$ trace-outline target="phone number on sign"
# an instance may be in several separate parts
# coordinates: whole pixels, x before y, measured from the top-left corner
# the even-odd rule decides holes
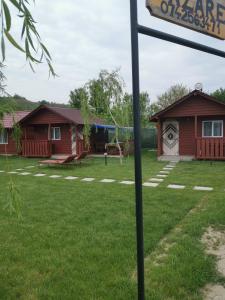
[[[195,25],[193,26],[199,27],[199,30],[204,29],[210,30],[214,33],[217,28],[219,34],[220,32],[220,22],[216,22],[214,17],[211,14],[210,18],[209,16],[205,17],[202,13],[202,16],[199,16],[198,13],[193,13],[193,10],[189,9],[186,9],[181,6],[177,6],[172,3],[172,1],[168,1],[163,0],[160,7],[162,13],[176,19],[180,21],[182,21],[190,25]]]

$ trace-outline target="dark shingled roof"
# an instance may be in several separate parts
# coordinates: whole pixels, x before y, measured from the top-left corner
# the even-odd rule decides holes
[[[77,109],[70,108],[52,107],[47,107],[52,111],[56,112],[56,113],[61,115],[67,119],[73,122],[73,123],[80,124],[84,124],[83,117],[82,119],[81,111]],[[92,124],[102,124],[102,120],[98,118],[94,117],[90,120],[91,125]]]
[[[28,119],[32,116],[38,112],[43,109],[46,109],[59,115],[63,117],[68,120],[69,123],[71,123],[83,125],[84,123],[81,113],[81,111],[77,109],[71,108],[54,107],[45,105],[41,105],[36,109],[31,112],[19,121],[21,121],[22,122]],[[97,124],[103,124],[103,120],[99,119],[101,118],[92,117],[90,121],[90,125]]]
[[[3,127],[9,129],[13,127],[14,123],[17,123],[18,122],[29,114],[30,114],[30,111],[18,111],[11,114],[5,114],[3,118],[2,123]]]

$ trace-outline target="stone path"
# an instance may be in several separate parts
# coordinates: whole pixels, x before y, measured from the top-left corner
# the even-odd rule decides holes
[[[131,186],[135,184],[136,183],[132,180],[125,180],[107,179],[85,178],[81,178],[72,176],[68,176],[64,177],[65,176],[55,174],[51,175],[48,175],[44,173],[38,173],[34,174],[31,173],[31,169],[35,168],[35,166],[27,166],[23,168],[19,168],[14,171],[7,172],[3,170],[0,170],[0,173],[6,173],[14,175],[23,176],[46,177],[48,177],[54,179],[64,179],[70,181],[78,180],[78,179],[83,182],[100,182],[106,184],[113,183],[117,183],[125,185],[129,185]],[[176,167],[178,163],[177,161],[171,161],[161,170],[156,175],[156,176],[151,177],[148,181],[143,183],[143,187],[155,188],[159,187],[161,183],[163,183],[165,179],[168,179],[170,174]],[[174,184],[172,183],[167,185],[168,190],[169,189],[182,190],[188,188],[184,185]],[[194,186],[192,189],[195,191],[207,191],[209,192],[214,190],[214,187]]]
[[[165,179],[169,177],[170,172],[173,171],[176,166],[178,162],[174,161],[171,161],[161,170],[159,172],[156,176],[149,179],[149,182],[145,182],[143,185],[143,186],[150,187],[157,187],[161,184],[160,183],[164,182]],[[167,188],[176,188],[175,185],[168,185]]]

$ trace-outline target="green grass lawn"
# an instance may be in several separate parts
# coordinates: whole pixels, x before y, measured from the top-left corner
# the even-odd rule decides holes
[[[127,186],[116,183],[104,184],[97,181],[90,183],[60,179],[40,178],[12,175],[13,180],[22,197],[22,221],[3,208],[7,201],[9,174],[0,173],[0,270],[0,299],[114,299],[137,299],[135,277],[136,265],[135,220],[134,186]],[[158,300],[171,299],[201,299],[200,289],[208,282],[225,282],[216,272],[214,258],[205,255],[203,247],[200,242],[200,238],[206,227],[210,224],[218,227],[225,226],[225,195],[222,191],[225,175],[222,175],[223,163],[217,163],[212,166],[206,162],[180,163],[171,173],[167,181],[187,184],[191,188],[195,183],[194,178],[207,178],[206,184],[216,181],[214,177],[217,171],[221,173],[219,178],[218,189],[213,192],[201,192],[168,190],[164,183],[155,189],[143,188],[146,271],[146,298]],[[46,167],[29,169],[33,173],[40,172],[70,176],[102,178],[125,179],[133,180],[133,159],[131,156],[120,167],[118,159],[110,159],[108,166],[104,166],[104,159],[94,159],[74,168],[50,168]],[[157,174],[165,165],[156,161],[155,153],[144,151],[143,156],[143,176],[145,180]],[[0,158],[0,170],[11,170],[37,164],[37,160],[17,158],[9,158],[7,164],[5,158]],[[162,261],[155,263],[156,256],[164,251],[161,241],[166,237],[171,245],[166,256],[162,255]],[[200,203],[204,208],[190,213]],[[215,172],[208,173],[213,166]],[[178,225],[181,230],[175,230]]]
[[[120,180],[134,180],[134,161],[133,156],[122,159],[123,163],[121,166],[119,158],[108,158],[108,163],[106,167],[104,157],[100,158],[90,158],[86,159],[80,164],[69,166],[39,166],[39,160],[35,159],[28,159],[17,157],[13,157],[8,160],[8,164],[7,168],[12,171],[14,171],[19,168],[24,168],[31,165],[35,166],[35,168],[25,171],[32,172],[45,173],[50,175],[54,174],[55,175],[59,174],[65,176],[92,177],[99,179],[110,178]],[[156,162],[156,152],[143,151],[143,179],[147,180],[154,175],[167,164],[164,162]],[[1,169],[6,169],[5,159],[4,157],[0,157],[0,163]]]

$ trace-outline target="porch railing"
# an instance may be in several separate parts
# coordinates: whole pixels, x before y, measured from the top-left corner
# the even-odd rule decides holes
[[[52,154],[52,146],[51,141],[45,140],[23,140],[22,143],[22,156],[29,157],[50,157]]]
[[[211,159],[216,160],[214,159],[221,160],[225,160],[225,139],[223,138],[197,138],[197,159]]]

